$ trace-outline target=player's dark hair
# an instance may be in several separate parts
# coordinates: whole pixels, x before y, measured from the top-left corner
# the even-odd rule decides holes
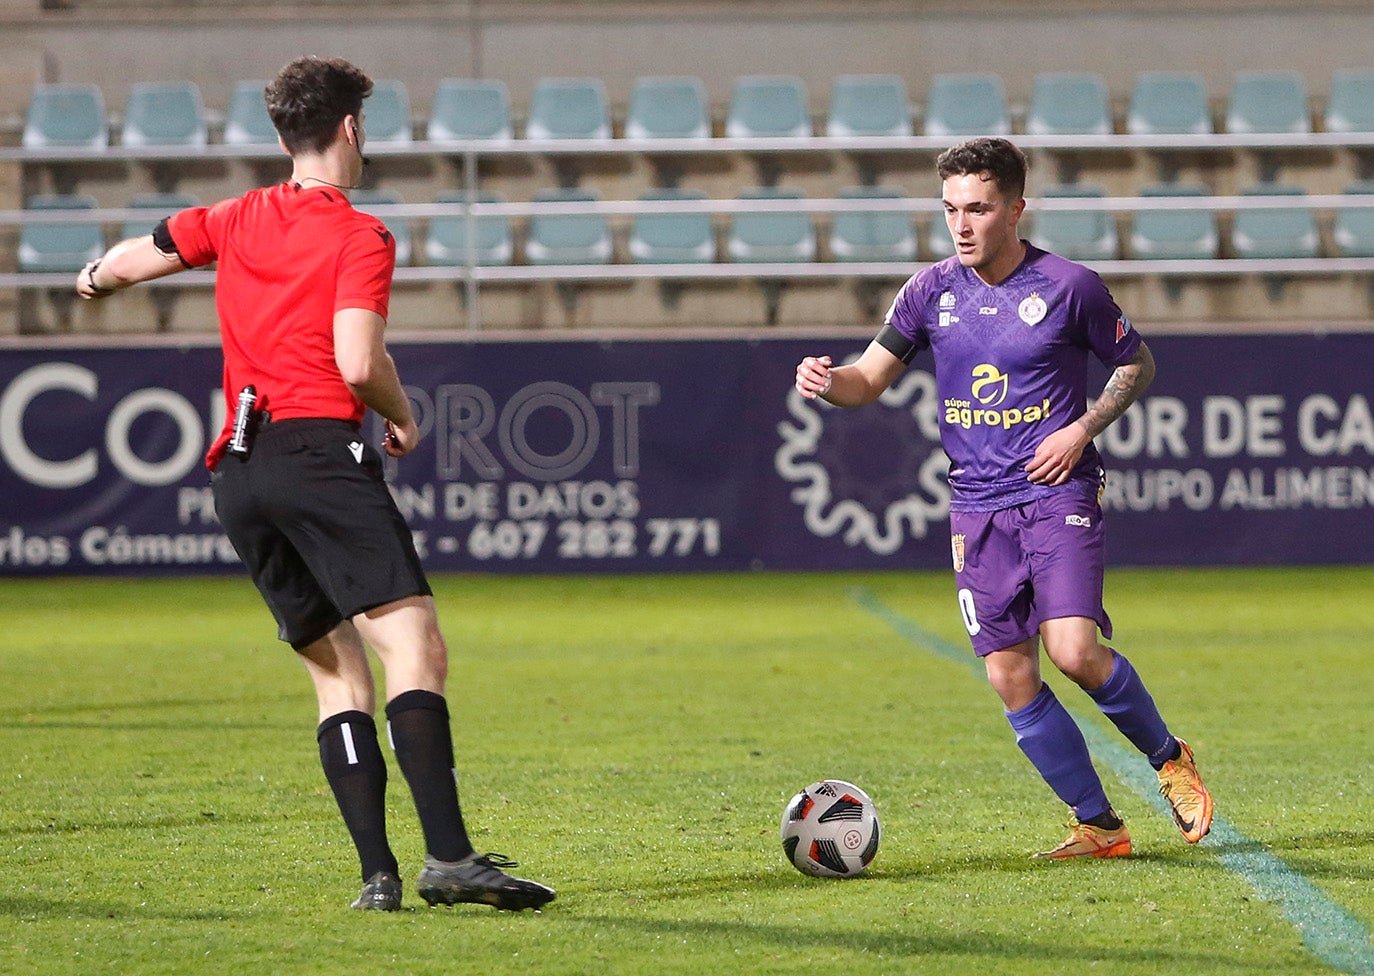
[[[359,117],[363,100],[371,94],[373,86],[371,79],[357,67],[342,59],[325,59],[309,56],[297,59],[286,65],[263,92],[269,115],[288,152],[323,152],[331,143],[341,121],[348,115]]]
[[[1000,192],[1007,198],[1013,200],[1021,198],[1024,194],[1028,164],[1022,151],[1007,139],[982,137],[969,140],[946,150],[937,159],[937,171],[942,180],[955,175],[980,175],[995,182]]]

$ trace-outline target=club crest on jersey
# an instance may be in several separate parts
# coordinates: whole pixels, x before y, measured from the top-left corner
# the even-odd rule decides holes
[[[1044,319],[1047,312],[1047,306],[1045,302],[1036,292],[1032,292],[1029,296],[1022,301],[1018,308],[1018,315],[1028,326],[1034,326]]]
[[[954,534],[951,539],[953,566],[956,573],[962,572],[965,565],[965,558],[966,536],[963,534]]]
[[[1118,319],[1116,323],[1116,341],[1119,342],[1132,331],[1132,324],[1126,316],[1122,315]]]

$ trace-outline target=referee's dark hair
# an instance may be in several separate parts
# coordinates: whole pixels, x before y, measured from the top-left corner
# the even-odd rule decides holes
[[[328,59],[309,56],[297,59],[286,65],[263,92],[269,115],[288,152],[322,152],[329,146],[341,121],[348,115],[360,116],[363,100],[371,94],[374,83],[365,73],[347,61],[336,58]]]
[[[1024,196],[1027,169],[1026,158],[1019,148],[1005,138],[981,137],[966,141],[943,152],[937,160],[937,173],[943,181],[953,175],[988,174],[1006,199],[1015,200]]]

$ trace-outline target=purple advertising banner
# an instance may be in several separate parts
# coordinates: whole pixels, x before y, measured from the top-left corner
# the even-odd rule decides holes
[[[929,360],[920,357],[876,404],[851,412],[803,400],[790,389],[795,364],[805,354],[856,357],[867,339],[835,338],[397,343],[392,349],[426,435],[420,449],[388,467],[394,495],[413,530],[426,565],[432,570],[542,572],[941,567],[949,565],[947,462],[938,444],[939,407]],[[1110,553],[1114,565],[1188,565],[1367,562],[1374,558],[1374,334],[1334,336],[1154,337],[1159,376],[1147,395],[1098,440],[1110,470],[1105,495]],[[237,557],[218,529],[202,456],[223,419],[218,348],[137,347],[110,349],[49,348],[0,351],[0,574],[237,571]],[[981,423],[997,423],[1006,407],[979,411]]]

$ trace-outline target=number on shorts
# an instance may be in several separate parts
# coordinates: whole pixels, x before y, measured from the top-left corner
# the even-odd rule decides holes
[[[957,594],[959,606],[965,627],[970,636],[976,636],[981,629],[975,609],[972,591],[967,588],[960,588]]]

